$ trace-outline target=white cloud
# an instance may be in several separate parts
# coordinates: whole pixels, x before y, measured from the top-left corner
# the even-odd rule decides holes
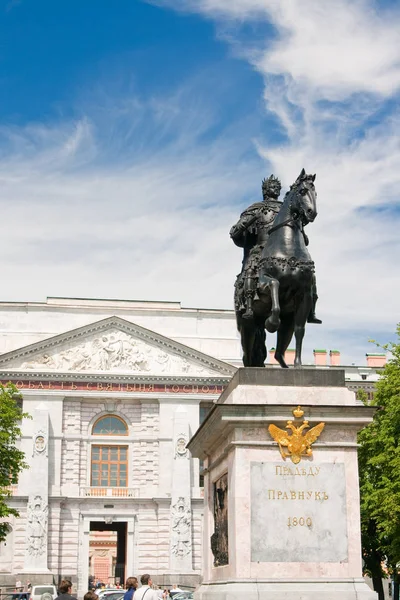
[[[400,81],[398,13],[380,13],[367,1],[271,0],[168,0],[157,4],[200,11],[228,30],[235,48],[265,78],[265,107],[277,117],[288,139],[280,145],[259,138],[255,144],[265,164],[264,174],[256,159],[245,158],[250,138],[245,123],[235,124],[211,142],[203,139],[219,118],[197,94],[180,90],[168,98],[139,99],[134,93],[117,100],[98,93],[99,105],[86,107],[85,116],[76,122],[0,128],[0,181],[2,192],[2,249],[3,299],[42,300],[47,295],[179,300],[186,306],[232,307],[233,280],[240,267],[241,253],[231,242],[227,233],[246,203],[259,198],[259,180],[270,170],[279,175],[287,187],[303,167],[317,174],[319,217],[309,228],[310,248],[316,262],[320,301],[318,311],[325,325],[308,329],[306,339],[308,358],[312,347],[341,348],[347,361],[360,360],[369,336],[388,335],[398,319],[398,298],[400,294],[398,216],[389,210],[377,214],[372,209],[378,204],[394,208],[400,186],[400,123],[396,112],[382,113],[385,102],[396,96]],[[266,20],[276,27],[274,40],[235,40],[234,31],[243,21]]]
[[[255,62],[262,73],[280,75],[285,74],[317,97],[333,100],[341,99],[353,93],[369,91],[388,97],[400,87],[400,63],[398,59],[398,49],[400,41],[400,14],[398,10],[385,11],[369,0],[336,0],[332,2],[321,2],[317,0],[227,0],[155,0],[156,4],[187,11],[196,11],[220,20],[235,20],[239,23],[247,20],[268,19],[277,30],[277,39],[265,42],[264,47],[260,44]]]
[[[281,35],[264,55],[259,64],[260,70],[279,75],[286,73],[300,86],[315,97],[330,100],[341,100],[354,93],[371,92],[384,96],[388,96],[398,89],[400,84],[400,67],[397,50],[400,42],[399,15],[394,20],[374,10],[372,3],[365,1],[338,0],[333,3],[325,3],[314,0],[292,1],[287,3],[267,2],[270,6],[270,14]]]
[[[259,194],[261,163],[254,152],[253,159],[243,158],[249,147],[249,141],[236,136],[233,142],[229,128],[207,144],[200,138],[214,125],[212,111],[197,106],[197,99],[188,92],[163,99],[154,98],[145,103],[123,101],[123,111],[116,97],[112,103],[115,109],[103,114],[99,107],[80,121],[28,126],[24,128],[4,127],[0,130],[0,183],[2,191],[2,248],[0,259],[3,283],[2,299],[43,300],[46,295],[180,300],[185,306],[232,307],[233,279],[240,263],[240,252],[234,252],[229,237],[229,228],[236,218],[242,196]]]
[[[400,43],[400,11],[368,0],[337,0],[330,2],[315,0],[192,0],[165,0],[157,3],[180,10],[196,11],[215,21],[218,33],[231,45],[234,52],[250,62],[265,80],[264,98],[267,110],[278,118],[286,137],[284,144],[260,138],[255,144],[272,171],[280,176],[286,186],[293,181],[302,167],[317,174],[319,214],[315,224],[309,226],[310,248],[317,265],[320,301],[318,312],[325,322],[322,328],[308,328],[307,339],[319,347],[349,344],[346,354],[348,362],[353,351],[358,354],[363,341],[378,334],[389,335],[398,320],[398,298],[400,294],[400,245],[398,233],[400,217],[398,194],[400,187],[400,122],[397,104],[400,85],[400,62],[397,54]],[[275,37],[242,35],[241,26],[246,23],[269,23],[275,30]]]

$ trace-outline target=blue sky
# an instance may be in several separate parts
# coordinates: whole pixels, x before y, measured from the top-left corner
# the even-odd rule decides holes
[[[97,0],[0,0],[0,176],[3,237],[0,267],[5,285],[0,296],[5,300],[43,300],[47,295],[60,296],[180,300],[184,306],[232,308],[232,280],[240,268],[240,252],[229,239],[228,231],[246,205],[260,198],[261,179],[273,172],[281,178],[285,190],[303,167],[317,175],[319,217],[309,228],[310,250],[316,263],[320,299],[318,311],[325,325],[308,329],[306,354],[310,360],[312,347],[340,348],[346,363],[363,361],[370,337],[386,341],[393,338],[399,306],[400,137],[399,100],[400,78],[400,9],[395,2],[336,0],[333,4],[311,0],[160,0],[152,2]]]

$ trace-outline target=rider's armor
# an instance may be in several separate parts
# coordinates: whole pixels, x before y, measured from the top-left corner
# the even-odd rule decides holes
[[[238,222],[230,229],[230,235],[236,245],[244,248],[244,253],[241,272],[237,277],[235,285],[235,309],[243,314],[244,319],[252,317],[253,313],[252,307],[254,299],[257,299],[257,289],[259,273],[259,263],[262,251],[267,240],[268,233],[281,206],[281,202],[275,197],[270,197],[265,193],[264,201],[253,204],[242,213]],[[263,184],[270,181],[266,180]]]

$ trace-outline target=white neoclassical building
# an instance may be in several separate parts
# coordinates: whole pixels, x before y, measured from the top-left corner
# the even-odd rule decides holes
[[[199,426],[200,418],[217,398],[236,369],[232,364],[241,359],[232,311],[182,309],[179,303],[55,299],[50,297],[46,303],[0,303],[0,381],[13,381],[23,394],[23,407],[33,418],[24,422],[21,446],[31,467],[22,474],[10,503],[20,511],[20,518],[13,520],[8,538],[0,547],[0,585],[14,585],[16,580],[42,582],[67,576],[74,580],[80,595],[86,591],[96,558],[109,558],[109,581],[149,570],[160,583],[171,583],[177,579],[195,585],[201,569],[202,490],[200,486],[198,461],[189,456],[185,443]]]
[[[71,578],[80,596],[88,590],[89,577],[105,579],[110,583],[148,571],[160,585],[183,584],[195,586],[201,574],[202,554],[202,491],[198,460],[189,455],[185,445],[242,362],[233,310],[183,309],[179,303],[48,298],[46,303],[0,303],[0,381],[13,381],[23,394],[23,408],[33,419],[24,421],[21,445],[30,466],[21,476],[9,503],[20,511],[20,518],[12,520],[7,540],[0,544],[0,586],[14,586],[16,581],[38,583],[58,581],[61,576]],[[370,357],[371,367],[346,367],[346,377],[352,390],[362,385],[370,392],[383,357]],[[315,351],[316,367],[327,362],[326,351]],[[338,368],[338,352],[333,350],[329,355],[332,368]]]

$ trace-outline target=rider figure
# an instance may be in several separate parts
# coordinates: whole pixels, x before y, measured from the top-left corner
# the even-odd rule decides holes
[[[230,229],[230,235],[235,244],[244,249],[241,273],[238,275],[235,285],[235,309],[242,314],[243,319],[251,319],[253,315],[253,302],[257,298],[257,290],[259,274],[259,261],[270,230],[282,204],[278,199],[281,191],[281,182],[272,174],[269,178],[263,180],[262,187],[263,201],[252,204],[240,215],[240,220]],[[315,305],[317,298],[316,285],[314,276],[312,287],[313,305],[308,318],[308,323],[322,323],[315,315]],[[305,235],[306,246],[309,241]]]
[[[281,182],[272,175],[267,179],[263,179],[262,186],[263,201],[252,204],[241,214],[238,222],[230,229],[230,236],[236,245],[244,248],[242,270],[236,281],[235,301],[237,310],[244,311],[243,318],[253,318],[253,302],[255,298],[258,281],[258,266],[262,251],[267,240],[268,232],[282,204],[278,199],[281,189]]]

